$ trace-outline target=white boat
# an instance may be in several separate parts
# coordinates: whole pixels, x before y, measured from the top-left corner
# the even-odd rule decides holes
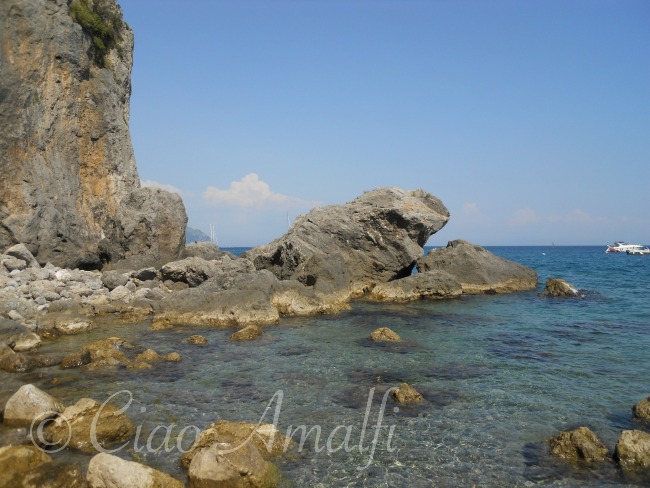
[[[647,247],[642,247],[641,249],[637,249],[627,250],[626,253],[630,255],[650,255],[650,249]]]
[[[624,252],[636,250],[643,250],[645,246],[634,244],[629,244],[621,241],[617,241],[612,245],[607,245],[606,253],[615,252]]]

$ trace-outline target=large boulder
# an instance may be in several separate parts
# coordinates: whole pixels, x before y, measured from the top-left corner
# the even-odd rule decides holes
[[[360,294],[372,288],[375,284],[409,276],[417,259],[423,255],[423,247],[431,235],[441,229],[449,220],[449,212],[439,199],[422,190],[408,191],[397,188],[382,187],[365,193],[347,204],[315,208],[306,215],[297,218],[290,230],[282,237],[267,245],[249,251],[243,255],[252,260],[257,269],[268,269],[281,279],[295,279],[308,286],[313,286],[324,292],[342,291],[348,295]]]
[[[76,404],[66,408],[56,419],[44,429],[44,438],[53,445],[65,445],[86,452],[95,452],[102,448],[107,448],[124,442],[135,434],[135,427],[126,415],[111,404],[103,404],[88,398],[82,398]]]
[[[460,283],[455,277],[444,271],[432,271],[428,272],[420,273],[403,278],[385,283],[381,283],[374,287],[367,297],[372,300],[392,302],[405,302],[422,299],[433,299],[456,298],[461,296],[463,291]]]
[[[578,461],[590,463],[608,460],[609,452],[607,448],[597,436],[588,427],[580,427],[570,431],[565,431],[552,438],[547,441],[550,446],[550,454],[555,457],[573,462],[578,462]]]
[[[55,398],[39,389],[31,384],[27,384],[20,387],[16,393],[8,400],[4,408],[3,419],[4,424],[10,426],[31,426],[34,421],[39,422],[55,416],[59,413],[63,411],[63,405]]]
[[[278,485],[280,480],[280,474],[278,468],[273,464],[264,460],[257,448],[251,442],[240,446],[233,441],[218,443],[200,451],[193,457],[188,470],[189,484],[190,488],[228,487],[233,488],[272,488]]]
[[[622,433],[615,447],[615,455],[622,467],[628,469],[650,469],[650,434],[639,430],[625,430]]]
[[[0,93],[0,153],[3,159],[0,168],[0,251],[16,243],[23,243],[39,262],[70,268],[100,268],[103,263],[141,254],[148,259],[177,259],[183,244],[185,213],[179,198],[168,193],[141,191],[128,127],[133,45],[133,32],[122,19],[121,11],[115,0],[75,2],[76,10],[71,7],[69,0],[3,0],[0,4]],[[90,8],[101,22],[91,28],[87,21],[94,14],[83,10]]]
[[[136,462],[128,461],[107,453],[99,453],[92,458],[88,466],[87,477],[89,488],[181,488],[185,485],[180,481],[162,472]]]
[[[461,240],[455,240],[448,243],[447,247],[430,250],[427,256],[418,260],[417,267],[419,272],[444,271],[455,277],[461,284],[463,293],[468,294],[495,293],[506,293],[532,289],[536,288],[538,280],[537,273],[533,270],[517,263],[497,256],[480,246]]]
[[[185,231],[187,220],[185,208],[180,196],[157,188],[146,187],[134,190],[121,200],[116,222],[116,233],[114,239],[103,242],[103,249],[110,255],[111,267],[137,269],[152,266],[158,267],[168,262],[178,259],[184,255]]]

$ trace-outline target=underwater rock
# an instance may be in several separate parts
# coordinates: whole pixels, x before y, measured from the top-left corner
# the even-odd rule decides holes
[[[392,390],[391,395],[396,402],[403,405],[412,405],[420,403],[425,400],[420,393],[414,388],[410,385],[406,383],[401,383],[398,388]]]
[[[401,341],[400,336],[388,327],[383,327],[375,330],[371,333],[370,337],[373,341],[380,342],[396,342]]]

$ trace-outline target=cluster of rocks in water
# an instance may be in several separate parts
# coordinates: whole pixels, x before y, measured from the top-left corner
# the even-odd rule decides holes
[[[616,461],[624,470],[650,470],[650,433],[643,430],[624,430],[621,434],[615,447],[613,457],[605,444],[598,438],[596,434],[587,427],[583,426],[570,431],[561,432],[547,441],[550,447],[550,455],[573,463],[590,464],[602,462]],[[635,419],[642,423],[650,424],[650,396],[638,402],[632,409]]]
[[[38,432],[32,427],[37,423],[43,423],[44,427],[28,444],[11,445],[0,448],[0,486],[43,487],[137,488],[176,488],[186,486],[182,482],[164,473],[139,463],[125,460],[108,453],[110,448],[128,441],[136,434],[136,428],[124,412],[107,403],[103,404],[89,398],[82,398],[73,405],[65,407],[53,397],[32,385],[23,385],[4,405],[3,418],[5,425],[22,429],[26,440],[26,429],[31,428],[31,433]],[[190,487],[216,486],[249,487],[275,487],[280,479],[280,472],[271,460],[285,454],[294,447],[294,442],[280,433],[273,425],[219,420],[200,433],[188,450],[180,458],[180,465],[187,470]],[[76,466],[55,461],[44,448],[65,446],[92,455],[85,477]]]

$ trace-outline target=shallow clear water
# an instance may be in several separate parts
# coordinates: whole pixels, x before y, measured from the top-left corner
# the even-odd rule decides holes
[[[120,389],[132,392],[133,402],[126,413],[141,427],[140,447],[157,425],[170,425],[172,446],[183,427],[194,425],[201,429],[219,419],[258,421],[273,395],[282,390],[278,427],[284,432],[290,425],[321,426],[320,446],[311,434],[303,450],[278,462],[286,486],[590,486],[650,483],[650,476],[625,476],[612,463],[596,468],[572,468],[549,458],[543,441],[561,430],[587,424],[612,450],[622,429],[650,429],[633,421],[630,407],[650,392],[650,303],[647,298],[650,256],[604,255],[604,247],[496,247],[492,252],[536,269],[540,275],[540,290],[521,294],[465,297],[448,301],[425,301],[404,305],[355,303],[351,311],[335,316],[283,320],[267,329],[267,336],[251,343],[233,343],[228,340],[231,331],[189,328],[150,332],[146,323],[134,326],[104,324],[88,335],[65,338],[43,350],[74,350],[94,339],[116,335],[163,353],[177,350],[183,362],[158,364],[153,370],[96,373],[50,368],[27,374],[4,375],[1,390],[5,395],[30,381],[69,405],[85,395],[101,401]],[[402,407],[388,401],[372,460],[367,452],[319,449],[338,425],[329,446],[341,446],[348,426],[350,447],[358,446],[370,390],[375,388],[363,446],[371,444],[384,391],[402,382],[413,384],[426,398],[424,406]],[[121,453],[183,478],[184,471],[178,466],[178,452],[136,453],[133,442]],[[544,299],[538,296],[547,277],[563,277],[585,292],[585,299]],[[372,329],[386,325],[401,334],[402,344],[376,346],[367,339]],[[209,338],[207,347],[191,346],[182,341],[197,332]],[[84,464],[88,456],[65,452],[56,457]],[[151,445],[158,448],[165,436],[159,428]],[[122,405],[128,400],[124,394],[111,403]],[[277,402],[264,419],[272,422]]]

